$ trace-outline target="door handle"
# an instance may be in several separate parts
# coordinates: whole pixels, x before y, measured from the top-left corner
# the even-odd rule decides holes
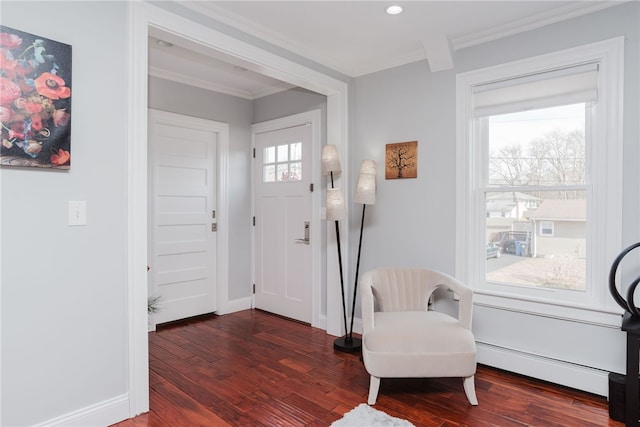
[[[308,245],[309,245],[310,241],[309,235],[310,227],[309,221],[305,221],[304,224],[304,238],[302,239],[299,238],[295,240],[297,244],[298,243],[302,243]]]

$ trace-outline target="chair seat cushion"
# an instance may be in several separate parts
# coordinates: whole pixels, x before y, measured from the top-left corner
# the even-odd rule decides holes
[[[382,377],[470,376],[475,372],[476,360],[476,347],[472,332],[460,326],[457,319],[443,313],[432,311],[407,311],[403,312],[374,312],[374,329],[363,336],[363,355],[366,367],[370,374]]]

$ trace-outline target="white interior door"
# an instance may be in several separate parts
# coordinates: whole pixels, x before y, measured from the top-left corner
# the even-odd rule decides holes
[[[254,176],[254,198],[255,226],[254,249],[255,307],[267,311],[308,323],[312,323],[312,254],[311,229],[312,187],[312,126],[308,124],[254,134],[255,151]]]
[[[217,311],[216,288],[216,163],[218,134],[210,121],[149,109],[149,250],[150,268],[149,273],[150,297],[160,297],[159,310],[154,316],[154,323],[162,323]]]

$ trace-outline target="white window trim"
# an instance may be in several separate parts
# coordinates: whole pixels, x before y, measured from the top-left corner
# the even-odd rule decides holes
[[[543,221],[539,221],[539,236],[546,237],[554,237],[555,233],[555,225],[554,221],[551,221],[545,220]],[[543,230],[546,229],[550,229],[550,233],[544,233]]]
[[[509,63],[463,73],[457,75],[457,153],[456,276],[475,288],[475,304],[586,323],[619,327],[621,310],[609,295],[607,283],[610,264],[622,247],[622,134],[624,47],[624,37],[612,39]],[[592,178],[592,195],[588,209],[591,214],[590,220],[597,224],[589,238],[595,240],[587,269],[592,285],[585,300],[577,302],[561,301],[554,297],[554,290],[535,296],[516,295],[508,289],[504,291],[483,289],[477,281],[483,280],[483,255],[485,230],[480,227],[484,202],[478,189],[480,176],[476,160],[482,153],[471,143],[475,132],[482,131],[473,126],[472,90],[475,86],[512,77],[593,61],[599,62],[597,133],[594,138],[601,141],[606,140],[608,144],[594,144],[590,158],[602,160],[601,167]]]

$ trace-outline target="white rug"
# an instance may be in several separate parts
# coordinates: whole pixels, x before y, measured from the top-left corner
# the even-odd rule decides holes
[[[415,427],[413,424],[403,419],[392,417],[385,413],[377,410],[366,404],[360,404],[360,405],[348,412],[340,419],[332,423],[330,427]]]

